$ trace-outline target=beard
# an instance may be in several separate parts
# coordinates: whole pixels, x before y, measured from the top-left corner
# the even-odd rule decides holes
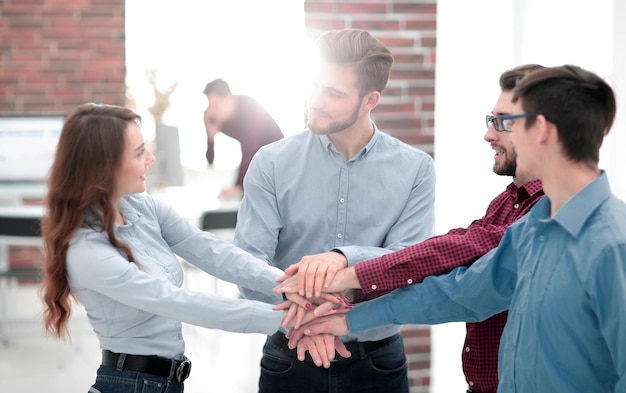
[[[360,110],[360,105],[357,105],[347,119],[340,121],[334,120],[329,124],[324,127],[318,124],[313,120],[311,118],[310,113],[308,118],[307,125],[315,134],[321,135],[325,135],[337,133],[342,131],[350,127],[355,124],[358,119]]]
[[[510,150],[505,153],[506,160],[500,165],[498,163],[494,164],[493,170],[497,175],[508,176],[515,176],[516,170],[517,169],[516,160],[517,156],[515,150]]]

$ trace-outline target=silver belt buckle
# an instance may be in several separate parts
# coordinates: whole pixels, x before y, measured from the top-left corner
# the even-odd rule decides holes
[[[189,377],[191,369],[191,361],[187,360],[183,360],[177,367],[175,372],[176,380],[180,383],[182,383]]]

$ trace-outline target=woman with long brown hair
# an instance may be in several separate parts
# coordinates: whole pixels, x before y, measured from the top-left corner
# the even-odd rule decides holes
[[[231,244],[195,227],[169,207],[146,193],[145,172],[156,159],[145,145],[140,128],[140,116],[130,109],[108,105],[84,104],[75,109],[67,118],[61,133],[54,162],[49,176],[45,215],[42,220],[45,256],[41,296],[44,303],[44,322],[47,333],[60,338],[69,338],[68,323],[74,299],[84,306],[103,353],[102,362],[90,392],[183,392],[183,382],[189,373],[190,363],[185,356],[181,322],[235,332],[272,334],[280,328],[283,312],[272,310],[272,305],[248,300],[226,298],[206,293],[192,292],[182,288],[183,272],[177,255],[206,272],[226,281],[279,298],[271,292],[281,271],[253,257]]]

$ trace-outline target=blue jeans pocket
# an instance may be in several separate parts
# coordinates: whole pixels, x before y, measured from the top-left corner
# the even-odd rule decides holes
[[[405,372],[408,367],[404,350],[403,340],[398,340],[376,351],[374,351],[368,356],[372,370],[376,372],[386,374],[401,373]]]
[[[182,391],[182,386],[178,384],[168,384],[166,378],[144,373],[128,370],[117,371],[114,367],[104,366],[100,366],[95,384],[90,388],[89,393],[160,393],[177,392]]]
[[[288,373],[292,369],[292,365],[294,358],[289,354],[279,349],[275,348],[269,344],[264,347],[263,356],[261,360],[261,371],[270,375],[278,376],[279,375]]]

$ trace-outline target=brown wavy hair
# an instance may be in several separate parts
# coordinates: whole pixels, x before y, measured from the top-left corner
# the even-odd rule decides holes
[[[69,339],[68,323],[74,298],[70,290],[67,276],[66,257],[70,241],[77,230],[86,225],[86,213],[93,212],[100,220],[98,230],[107,233],[111,244],[123,251],[131,262],[135,262],[130,247],[117,239],[114,233],[115,211],[116,202],[114,195],[116,183],[116,174],[121,164],[121,158],[125,148],[126,132],[129,122],[141,123],[141,117],[130,109],[116,106],[89,103],[81,105],[68,115],[61,132],[54,160],[48,179],[48,189],[45,201],[46,212],[41,221],[41,225],[44,247],[43,280],[40,287],[40,296],[44,306],[43,314],[46,333],[58,338]]]

